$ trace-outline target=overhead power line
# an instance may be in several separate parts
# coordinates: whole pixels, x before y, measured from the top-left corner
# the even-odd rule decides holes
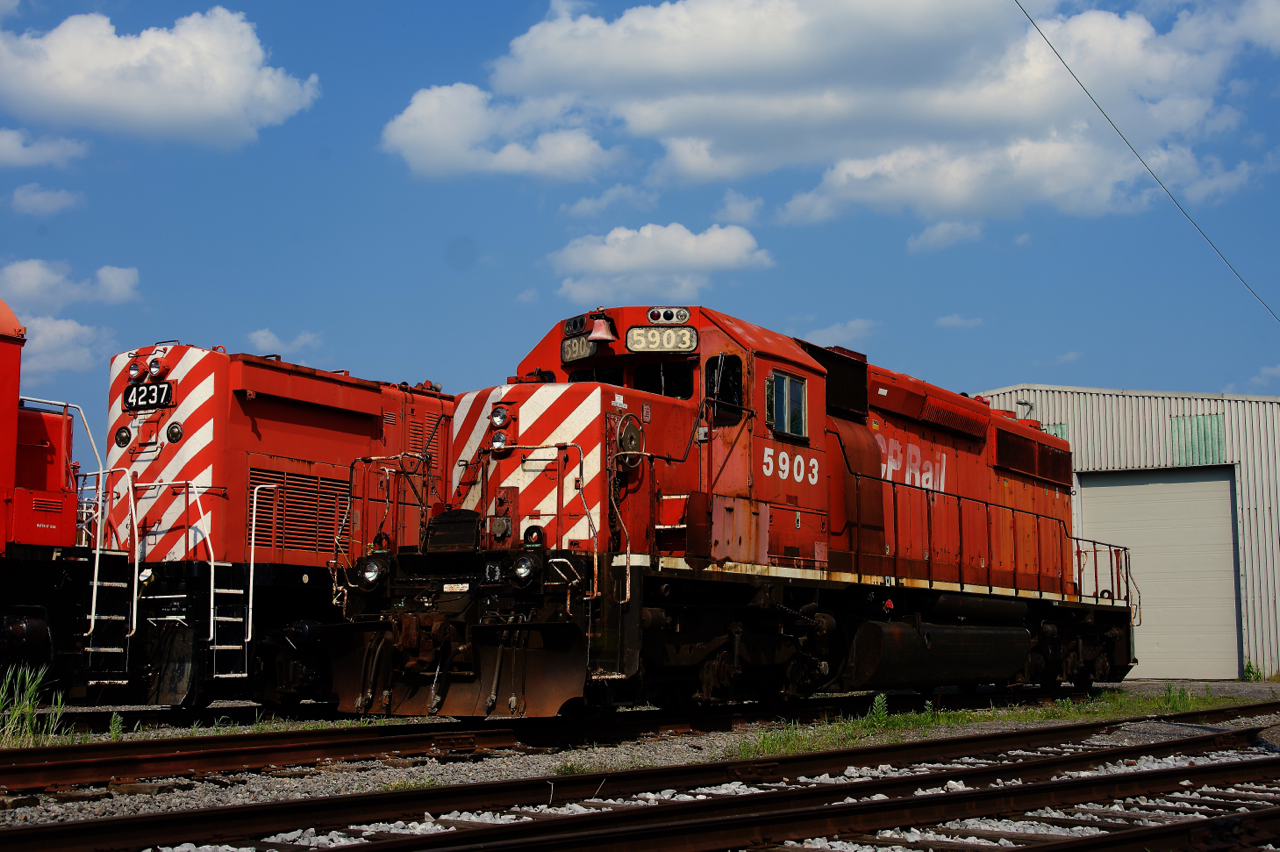
[[[1280,324],[1280,318],[1262,298],[1245,280],[1204,231],[1195,221],[1125,136],[1079,78],[1019,0],[1014,1],[1027,19],[1033,26],[1087,96],[1146,170],[1189,222],[1246,289],[1270,314]]]

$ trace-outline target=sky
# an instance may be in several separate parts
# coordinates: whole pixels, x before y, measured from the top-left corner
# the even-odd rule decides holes
[[[0,0],[0,293],[28,327],[23,393],[84,405],[100,444],[105,437],[107,364],[112,354],[166,339],[268,355],[381,381],[437,381],[454,393],[500,383],[555,322],[601,304],[704,304],[781,332],[867,352],[872,362],[962,392],[1023,383],[1280,395],[1280,325],[1242,286],[1169,201],[1010,0],[810,0],[681,0],[651,7],[609,2],[207,4]],[[1092,94],[1241,274],[1280,314],[1275,246],[1280,245],[1280,1],[1095,3],[1032,0],[1025,5]]]

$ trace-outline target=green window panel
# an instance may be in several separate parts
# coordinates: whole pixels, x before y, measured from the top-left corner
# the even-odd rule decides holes
[[[1179,416],[1170,417],[1173,466],[1193,466],[1222,464],[1226,462],[1224,420],[1223,414]]]

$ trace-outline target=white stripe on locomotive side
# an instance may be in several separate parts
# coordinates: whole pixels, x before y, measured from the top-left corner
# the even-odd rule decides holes
[[[509,389],[509,385],[501,385],[491,390],[487,397],[466,441],[458,454],[458,460],[472,462],[481,440],[489,423],[489,416],[493,406]],[[456,491],[460,482],[463,468],[455,463],[452,476],[453,488],[451,494]],[[469,492],[468,499],[472,508],[479,498],[478,493],[473,497]],[[460,423],[462,418],[457,418],[455,424]]]
[[[139,516],[159,510],[162,514],[155,528],[156,534],[161,536],[172,529],[184,507],[186,498],[181,490],[175,496],[168,484],[180,478],[182,469],[211,444],[214,429],[212,419],[196,431],[166,466],[161,476],[150,482],[167,484],[141,490],[137,499]],[[212,467],[208,466],[193,478],[194,482],[202,486],[211,486]],[[199,515],[194,507],[194,494],[192,503],[193,515]]]
[[[539,386],[528,398],[519,404],[518,411],[518,426],[521,434],[527,434],[534,426],[547,409],[559,399],[571,385],[565,384],[549,384]],[[523,439],[519,443],[527,443]]]
[[[190,347],[183,355],[179,361],[166,376],[166,380],[175,383],[185,377],[190,370],[211,354],[210,350]]]
[[[502,483],[502,487],[517,487],[522,490],[537,482],[545,467],[529,467],[530,463],[554,463],[557,453],[554,444],[573,442],[582,435],[601,414],[600,405],[600,389],[596,388],[562,421],[552,431],[549,435],[539,441],[540,449],[529,451],[527,461],[517,466]],[[559,391],[551,401],[560,396],[569,386],[560,384]],[[520,406],[519,413],[522,423],[525,418],[525,403]],[[571,461],[571,468],[576,470],[576,459]],[[542,406],[542,411],[546,410],[549,403]]]
[[[453,438],[456,439],[470,409],[480,392],[474,391],[465,394],[457,400],[452,427]]]

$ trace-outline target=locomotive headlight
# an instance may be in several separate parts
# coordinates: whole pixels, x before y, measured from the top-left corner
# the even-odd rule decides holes
[[[509,422],[510,418],[506,409],[502,407],[495,407],[492,411],[490,417],[491,422],[494,428],[502,428]]]
[[[512,566],[510,578],[513,585],[522,588],[528,585],[535,577],[538,565],[534,559],[526,555],[522,555],[516,559]]]
[[[169,443],[178,443],[183,436],[183,430],[181,424],[175,421],[170,423],[166,430],[166,437]]]
[[[114,434],[114,441],[118,447],[123,448],[127,446],[132,441],[132,434],[129,428],[125,426],[121,426]]]
[[[158,357],[150,361],[148,367],[148,373],[153,377],[158,377],[165,371],[163,363]]]
[[[501,431],[496,431],[491,438],[491,446],[494,451],[501,451],[506,449],[509,440],[507,434]]]
[[[383,564],[379,561],[371,560],[365,563],[362,572],[362,577],[365,583],[370,586],[376,584],[383,575],[385,570]]]
[[[128,367],[128,374],[131,379],[136,379],[140,376],[142,369],[140,362],[136,361],[132,361]]]

